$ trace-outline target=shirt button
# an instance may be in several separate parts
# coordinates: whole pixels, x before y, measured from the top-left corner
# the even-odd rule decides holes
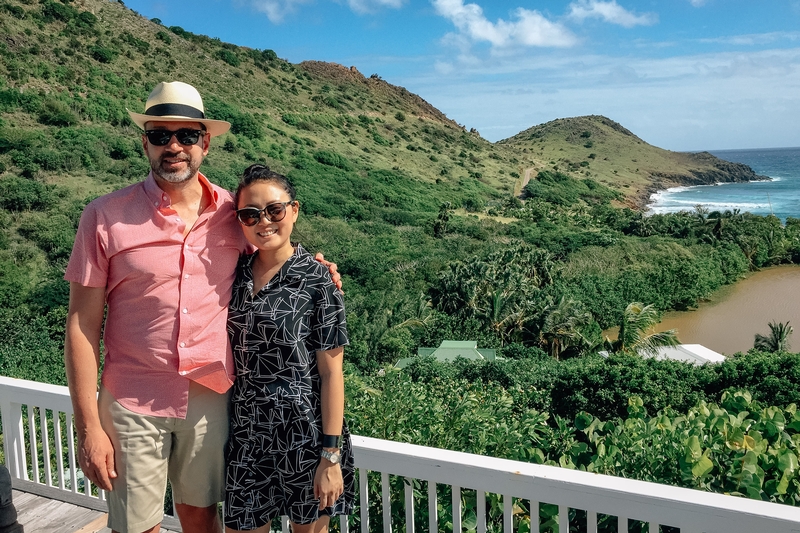
[[[186,273],[184,276],[184,279],[188,279],[189,277],[188,273],[187,275]]]
[[[181,375],[185,375],[189,372],[185,371],[179,371],[179,374]]]
[[[180,347],[185,347],[185,342],[181,342],[180,345]]]
[[[159,204],[159,202],[154,202],[154,206],[158,206]]]
[[[181,311],[185,314],[188,313],[188,309],[185,308]]]

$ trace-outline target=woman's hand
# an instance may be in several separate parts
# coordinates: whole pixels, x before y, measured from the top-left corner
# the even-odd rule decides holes
[[[319,509],[321,510],[334,505],[343,492],[344,489],[341,468],[339,464],[332,463],[325,458],[321,458],[315,474],[314,483],[314,496],[319,499]]]

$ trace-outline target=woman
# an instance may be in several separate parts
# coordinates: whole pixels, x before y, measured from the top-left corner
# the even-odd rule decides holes
[[[260,164],[246,169],[235,196],[236,214],[247,240],[258,250],[240,259],[229,310],[228,328],[236,366],[236,379],[231,401],[231,429],[227,448],[226,531],[269,531],[271,520],[281,515],[288,515],[295,533],[326,532],[330,516],[351,513],[354,499],[354,470],[349,435],[344,421],[343,346],[348,344],[343,299],[326,270],[300,245],[289,240],[300,209],[293,188],[285,177]]]

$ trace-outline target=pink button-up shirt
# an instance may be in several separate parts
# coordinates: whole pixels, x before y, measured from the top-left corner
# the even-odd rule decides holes
[[[133,412],[158,416],[182,418],[186,416],[190,379],[221,394],[232,385],[234,369],[226,331],[227,310],[238,257],[248,246],[235,219],[232,195],[200,175],[200,182],[211,194],[212,204],[206,207],[184,239],[185,225],[171,207],[169,196],[160,189],[151,174],[146,180],[101,197],[88,204],[82,215],[65,279],[89,287],[106,287],[107,314],[104,333],[105,354],[102,383],[118,402]]]

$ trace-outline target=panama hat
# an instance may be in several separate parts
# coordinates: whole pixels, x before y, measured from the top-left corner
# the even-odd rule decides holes
[[[202,99],[196,88],[183,82],[176,81],[174,82],[160,82],[151,92],[146,102],[144,115],[127,110],[133,122],[144,131],[146,122],[157,121],[182,122],[198,122],[203,124],[211,137],[225,134],[232,125],[226,121],[206,119]]]

